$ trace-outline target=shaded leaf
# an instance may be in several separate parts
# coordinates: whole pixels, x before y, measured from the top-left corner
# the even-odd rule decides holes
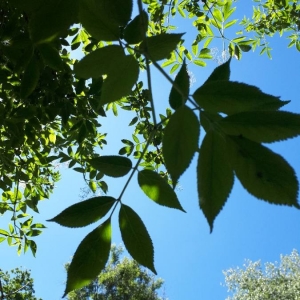
[[[201,208],[209,224],[211,231],[213,230],[213,223],[216,217],[224,206],[232,188],[234,180],[234,176],[232,168],[228,160],[225,141],[216,131],[209,130],[203,140],[200,151],[197,168],[198,188],[200,209]]]
[[[71,290],[78,289],[88,284],[97,277],[104,267],[108,259],[111,245],[111,220],[110,218],[95,229],[86,236],[82,241],[78,247],[74,255],[71,263],[68,269],[68,272],[66,288],[63,297],[67,295]]]
[[[84,201],[75,204],[62,211],[62,212],[55,217],[47,221],[52,221],[57,223],[63,226],[70,227],[81,227],[89,225],[97,221],[106,215],[116,201],[113,197],[104,196],[94,197]]]
[[[165,129],[165,133],[163,137],[163,154],[166,167],[171,177],[173,182],[173,186],[176,185],[179,178],[182,174],[188,167],[192,159],[195,152],[198,148],[198,142],[200,129],[199,122],[197,118],[191,109],[186,106],[183,106],[176,110],[174,114],[171,117]]]
[[[59,54],[58,50],[53,47],[49,44],[43,43],[45,44],[41,44],[38,48],[45,63],[47,65],[56,70],[62,70],[63,66],[63,62]]]
[[[174,86],[172,88],[169,97],[169,102],[171,107],[176,110],[178,108],[184,105],[187,100],[189,93],[189,76],[187,71],[187,67],[185,61],[184,61],[182,66],[180,70],[176,76],[174,81],[174,85],[175,85],[181,90],[182,94],[179,93]]]
[[[222,80],[227,81],[229,81],[230,77],[230,67],[231,57],[228,61],[220,65],[214,69],[214,70],[205,82],[204,84],[214,81]]]
[[[175,192],[166,181],[166,180],[162,178],[159,174],[153,171],[149,170],[143,170],[138,173],[138,181],[139,185],[145,194],[151,199],[158,204],[169,207],[174,208],[181,210],[185,212],[180,203]]]
[[[33,92],[36,87],[38,83],[40,74],[38,62],[35,56],[33,56],[25,70],[21,83],[21,89],[20,94],[21,98],[26,98]]]
[[[154,251],[152,242],[150,237],[144,224],[136,212],[126,205],[122,204],[120,209],[119,216],[119,223],[122,239],[127,250],[132,257],[140,264],[150,269],[153,273],[157,274],[154,265]]]
[[[246,190],[257,198],[262,199],[274,204],[279,204],[293,206],[300,208],[297,202],[298,188],[298,181],[292,167],[279,155],[273,152],[269,149],[257,143],[242,137],[228,136],[227,140],[228,152],[232,166],[238,178]]]
[[[233,114],[245,111],[262,110],[276,110],[290,101],[282,101],[277,97],[264,93],[257,87],[241,83],[222,80],[217,80],[215,81],[211,81],[206,83],[196,90],[193,96],[197,103],[204,109],[211,112],[219,112],[227,114]]]
[[[248,52],[253,48],[249,45],[243,44],[239,44],[239,48],[244,52]]]
[[[124,31],[124,38],[127,43],[132,44],[136,44],[142,41],[147,31],[148,27],[148,15],[144,10],[141,15],[136,16],[126,27]]]
[[[130,171],[132,167],[132,163],[131,160],[125,157],[119,156],[102,156],[91,159],[90,161],[89,161],[92,166],[99,171],[108,176],[115,177],[120,177],[124,176]]]
[[[256,142],[269,143],[295,137],[300,134],[300,115],[288,112],[280,111],[256,111],[254,112],[244,112],[223,118],[219,123],[225,132],[230,135],[242,136],[247,138]]]

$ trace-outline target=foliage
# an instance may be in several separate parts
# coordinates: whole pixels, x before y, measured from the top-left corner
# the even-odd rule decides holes
[[[39,300],[34,296],[35,292],[33,286],[33,280],[29,271],[17,268],[8,272],[4,272],[0,269],[0,299],[11,300]]]
[[[134,259],[155,273],[153,245],[145,225],[134,209],[126,205],[125,191],[137,172],[138,185],[151,200],[161,205],[184,211],[174,190],[178,181],[197,153],[197,178],[200,206],[212,231],[214,221],[229,197],[235,175],[249,193],[270,203],[297,207],[298,183],[294,170],[283,158],[262,144],[288,139],[299,135],[300,115],[278,110],[289,102],[264,93],[259,88],[239,82],[230,81],[230,64],[232,57],[240,59],[243,53],[258,47],[270,56],[270,48],[266,41],[267,35],[292,33],[290,46],[295,46],[299,50],[299,7],[298,0],[258,2],[251,20],[246,18],[238,25],[237,20],[232,18],[235,12],[235,1],[230,0],[201,2],[192,0],[136,0],[138,12],[133,14],[133,1],[87,0],[49,0],[46,5],[40,0],[1,0],[0,12],[0,187],[2,191],[0,214],[13,214],[7,229],[0,229],[0,242],[7,241],[9,245],[16,245],[19,254],[29,248],[35,256],[37,246],[32,237],[38,236],[46,226],[34,222],[29,209],[38,212],[39,201],[49,198],[60,176],[57,167],[64,162],[73,170],[82,174],[84,180],[94,194],[100,190],[102,194],[71,206],[50,220],[69,227],[81,227],[100,220],[100,224],[80,242],[69,268],[65,294],[90,282],[104,267],[109,256],[112,229],[111,216],[119,209],[119,225],[125,246]],[[124,145],[117,153],[103,156],[101,151],[106,144],[106,133],[100,131],[102,117],[111,109],[116,117],[120,109],[134,116],[128,125],[132,127],[132,135],[121,140]],[[223,56],[229,53],[230,58],[214,70],[210,77],[191,94],[189,84],[188,65],[204,67],[213,56],[209,47],[219,39],[222,44]],[[151,71],[154,66],[172,85],[169,98],[170,109],[164,114],[156,114],[157,106],[153,94]],[[105,176],[116,177],[128,177],[118,198],[109,196]],[[191,46],[185,41],[183,32],[174,32],[177,18],[192,24],[195,36]],[[79,48],[84,52],[80,61],[71,58],[71,52]],[[146,70],[147,89],[139,78],[140,70]],[[237,38],[232,30],[234,24],[239,29]],[[199,147],[200,134],[204,135],[203,129],[206,133]],[[174,80],[169,74],[179,71]]]
[[[88,299],[101,300],[118,300],[126,299],[141,300],[155,300],[164,299],[157,295],[157,291],[162,287],[163,283],[162,279],[157,279],[146,270],[139,265],[136,261],[128,258],[121,258],[124,251],[121,246],[112,245],[108,264],[94,280],[88,285],[78,290],[72,291],[67,295],[67,299],[72,300],[84,300]],[[65,268],[69,268],[67,264]]]
[[[225,276],[225,282],[228,289],[233,295],[227,298],[227,300],[255,300],[257,299],[262,300],[266,299],[287,300],[296,300],[300,299],[300,257],[298,251],[294,249],[290,255],[280,255],[280,263],[266,263],[263,268],[260,261],[253,262],[249,260],[245,264],[243,269],[239,268],[233,269],[229,269],[223,272]]]

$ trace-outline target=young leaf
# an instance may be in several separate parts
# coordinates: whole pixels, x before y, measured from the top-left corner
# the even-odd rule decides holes
[[[175,192],[170,186],[160,175],[153,171],[149,170],[143,170],[138,173],[138,181],[139,185],[145,194],[151,199],[158,204],[172,208],[176,208],[185,212],[180,203]]]
[[[184,61],[182,66],[180,70],[176,76],[174,82],[175,85],[181,90],[182,94],[181,94],[176,90],[174,86],[172,87],[169,98],[169,102],[171,107],[175,110],[178,108],[183,106],[187,100],[189,93],[189,76],[187,71],[187,67],[185,61]]]
[[[81,227],[89,225],[97,221],[106,215],[116,201],[113,197],[103,196],[95,197],[75,204],[69,207],[52,219],[47,221],[52,221],[57,223],[63,226],[70,227]]]
[[[231,57],[228,61],[215,68],[214,70],[205,82],[204,84],[214,81],[222,80],[227,81],[229,81],[230,77],[230,67]]]
[[[216,217],[224,206],[232,188],[234,180],[234,176],[232,168],[229,163],[226,151],[226,145],[223,138],[215,131],[209,130],[203,140],[200,151],[197,168],[199,203],[202,210],[209,224],[212,233],[213,227],[213,223]]]
[[[280,111],[257,111],[253,112],[244,112],[223,118],[219,123],[225,132],[230,135],[242,136],[259,143],[269,143],[295,137],[300,134],[300,115],[288,112]]]
[[[30,61],[24,72],[23,77],[21,83],[21,89],[20,94],[21,98],[26,98],[33,92],[36,87],[38,83],[40,74],[38,62],[35,56],[33,56]]]
[[[230,114],[234,114],[245,111],[270,110],[276,110],[290,101],[283,101],[279,100],[279,97],[272,96],[264,93],[257,87],[237,82],[233,82],[225,80],[217,80],[215,81],[211,81],[206,83],[196,90],[193,96],[196,102],[204,109],[211,112]]]
[[[257,143],[242,137],[228,136],[227,140],[228,152],[232,166],[238,178],[246,190],[257,198],[262,199],[274,204],[277,204],[293,206],[300,208],[297,202],[298,188],[298,181],[292,167],[279,155],[273,152],[267,148]]]
[[[119,223],[122,239],[124,243],[126,248],[131,256],[140,264],[150,269],[153,273],[157,274],[154,265],[154,251],[152,242],[150,237],[144,224],[138,215],[129,206],[122,204],[120,209],[119,216]]]
[[[101,271],[105,266],[108,259],[111,245],[111,220],[110,218],[87,235],[82,241],[78,247],[74,255],[71,263],[68,269],[68,272],[66,288],[63,297],[67,295],[71,291],[82,287],[90,283]]]
[[[175,112],[171,117],[165,129],[165,133],[163,137],[163,154],[167,170],[171,177],[173,182],[173,186],[176,185],[179,178],[182,174],[188,167],[192,159],[195,152],[198,148],[198,142],[200,129],[199,122],[196,116],[191,109],[186,106],[181,106],[183,107],[178,108]]]
[[[182,35],[184,34],[168,34],[164,33],[155,36],[147,37],[146,40],[141,43],[140,47],[140,51],[146,55],[149,55],[149,58],[154,61],[158,61],[167,58],[172,51],[175,50],[177,45],[181,39]]]
[[[108,176],[115,177],[120,177],[124,176],[130,171],[132,167],[132,163],[131,160],[125,157],[119,156],[102,156],[91,159],[89,162],[94,168]]]
[[[120,99],[124,96],[127,96],[131,91],[133,85],[138,80],[139,72],[139,64],[132,55],[125,55],[122,47],[115,45],[111,45],[106,47],[100,48],[91,53],[86,56],[78,63],[74,67],[75,74],[79,77],[84,78],[98,78],[103,75],[108,75],[102,86],[101,95],[101,99],[99,104],[103,105]]]
[[[142,41],[148,28],[148,15],[144,10],[141,14],[137,16],[128,24],[124,30],[124,38],[127,43],[132,44],[136,44]]]

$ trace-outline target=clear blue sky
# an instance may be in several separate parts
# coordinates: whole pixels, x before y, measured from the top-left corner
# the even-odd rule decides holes
[[[213,233],[209,234],[209,227],[198,205],[194,159],[193,164],[180,180],[181,189],[177,194],[187,214],[178,211],[159,206],[149,200],[138,187],[136,179],[132,181],[123,198],[124,203],[133,207],[143,220],[153,241],[155,249],[155,265],[159,276],[165,280],[165,294],[171,300],[196,300],[225,299],[227,294],[226,289],[219,284],[225,280],[221,270],[243,265],[245,259],[271,261],[279,260],[279,254],[289,254],[293,248],[300,250],[300,240],[299,236],[300,226],[300,212],[294,208],[271,205],[256,199],[247,193],[236,179],[234,188],[226,205],[216,220]],[[79,201],[80,188],[85,186],[81,176],[66,168],[62,168],[63,179],[58,184],[50,200],[44,201],[40,204],[40,214],[35,216],[35,220],[46,224],[48,228],[36,240],[38,246],[37,257],[33,258],[30,253],[18,257],[15,250],[4,243],[0,244],[1,254],[1,269],[6,270],[20,266],[31,269],[35,284],[36,295],[44,300],[59,300],[63,294],[65,279],[64,264],[70,260],[77,246],[87,233],[97,226],[95,224],[82,229],[70,229],[44,221],[51,218],[73,203]],[[260,87],[264,92],[281,97],[282,100],[293,100],[283,109],[300,113],[299,92],[299,75],[300,65],[299,54],[294,48],[287,49],[288,39],[272,38],[271,42],[273,59],[269,60],[266,55],[260,57],[258,51],[244,54],[241,61],[232,60],[231,80],[240,81]],[[125,127],[134,115],[127,116],[123,116],[116,118],[110,115],[107,119],[100,120],[102,132],[109,132],[108,141],[109,145],[103,154],[116,154],[122,146],[120,139],[130,137],[130,129]],[[282,155],[295,169],[299,179],[300,165],[299,156],[300,138],[272,144],[271,149]],[[158,106],[158,113],[163,112],[168,103],[169,85],[154,71],[153,85],[155,90],[154,99]],[[210,61],[207,68],[191,68],[196,79],[192,91],[201,85],[217,65],[216,61]],[[118,197],[124,183],[124,179],[106,179],[109,184],[109,195]],[[121,243],[116,215],[113,222],[113,242],[117,244]],[[0,227],[6,228],[7,217],[0,219]],[[240,10],[243,4],[237,3]],[[176,32],[186,31],[180,28]],[[215,46],[221,48],[221,42]]]

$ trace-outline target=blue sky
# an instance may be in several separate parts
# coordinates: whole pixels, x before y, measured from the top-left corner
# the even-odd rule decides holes
[[[225,280],[221,270],[243,265],[245,259],[271,261],[279,260],[279,254],[289,254],[293,248],[300,249],[299,233],[300,229],[300,212],[294,208],[272,205],[256,199],[247,193],[236,179],[233,190],[225,206],[215,222],[214,231],[210,235],[208,225],[203,214],[199,209],[196,183],[195,158],[190,168],[180,179],[181,188],[178,192],[178,196],[186,213],[159,206],[148,199],[138,187],[135,177],[123,197],[123,202],[131,206],[140,216],[144,222],[153,241],[155,249],[155,265],[159,276],[165,280],[165,294],[171,300],[180,300],[184,299],[195,300],[225,299],[227,294],[226,289],[219,284]],[[70,260],[78,245],[85,235],[95,228],[95,224],[82,229],[70,229],[45,221],[56,215],[71,204],[79,201],[80,188],[85,187],[81,175],[62,166],[62,181],[58,183],[54,193],[50,200],[43,201],[40,205],[40,214],[35,216],[35,220],[44,223],[48,227],[40,237],[36,238],[38,246],[37,257],[33,258],[30,253],[18,257],[15,250],[4,243],[0,244],[2,256],[1,269],[6,270],[20,266],[31,269],[35,284],[36,295],[44,300],[53,300],[60,299],[63,293],[65,279],[64,264]],[[288,40],[274,37],[271,41],[273,59],[269,60],[266,55],[260,56],[258,51],[245,53],[241,61],[233,60],[231,64],[231,80],[239,81],[258,86],[265,92],[273,95],[280,96],[282,100],[293,100],[283,110],[300,113],[299,92],[299,75],[300,65],[299,54],[295,48],[287,49]],[[130,129],[123,125],[128,124],[134,115],[115,117],[110,114],[108,118],[99,120],[102,125],[101,130],[109,133],[107,140],[109,145],[102,154],[116,154],[122,146],[120,139],[130,137]],[[293,166],[299,179],[300,165],[299,156],[300,138],[269,145],[271,149],[280,154]],[[163,113],[168,103],[169,85],[158,73],[153,71],[154,99],[158,106],[157,113]],[[191,68],[196,80],[192,87],[192,91],[201,85],[218,63],[211,60],[206,68]],[[109,196],[118,197],[126,179],[106,179],[109,184]],[[116,214],[113,218],[113,242],[117,244],[121,243]],[[6,228],[7,217],[0,219],[0,227]],[[186,31],[183,25],[176,32]],[[221,42],[215,46],[221,48]]]

